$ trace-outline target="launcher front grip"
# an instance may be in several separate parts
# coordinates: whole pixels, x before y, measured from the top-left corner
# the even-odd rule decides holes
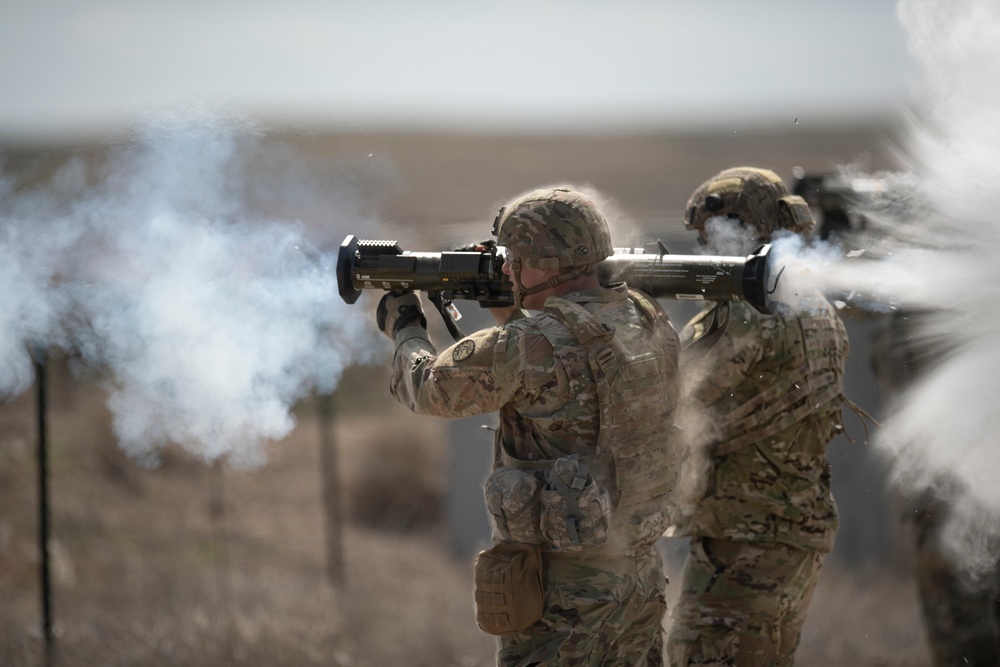
[[[342,244],[338,255],[337,276],[340,296],[348,303],[354,303],[365,289],[390,290],[420,290],[441,296],[448,301],[456,299],[476,300],[486,305],[512,304],[513,300],[509,280],[502,272],[503,248],[483,252],[406,252],[393,240],[360,240],[350,234]],[[773,310],[768,285],[772,275],[769,258],[770,246],[766,244],[748,256],[671,255],[658,241],[641,248],[616,248],[614,254],[602,261],[597,268],[603,285],[623,281],[655,298],[702,301],[746,301],[759,311],[768,315]]]

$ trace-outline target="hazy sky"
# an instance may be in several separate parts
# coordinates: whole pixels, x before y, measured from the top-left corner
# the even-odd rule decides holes
[[[0,135],[55,132],[115,125],[130,114],[169,105],[220,104],[309,123],[320,119],[342,126],[434,124],[492,127],[523,126],[592,128],[754,118],[773,123],[887,111],[906,103],[909,92],[906,40],[892,0],[839,0],[835,2],[792,0],[477,0],[264,1],[260,0],[5,0],[0,6]]]

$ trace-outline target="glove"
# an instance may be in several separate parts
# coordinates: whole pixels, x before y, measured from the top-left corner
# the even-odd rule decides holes
[[[455,252],[488,252],[496,246],[496,241],[492,239],[477,243],[473,243],[457,247],[452,250]]]
[[[378,305],[376,314],[378,329],[392,340],[400,329],[418,320],[421,326],[426,328],[427,324],[425,315],[422,309],[419,296],[415,293],[410,291],[404,292],[393,292],[389,291],[383,296]]]

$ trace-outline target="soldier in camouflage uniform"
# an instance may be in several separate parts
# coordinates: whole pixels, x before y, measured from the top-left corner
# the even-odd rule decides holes
[[[498,325],[478,332],[439,352],[428,338],[417,295],[387,296],[379,306],[379,328],[396,342],[390,393],[416,413],[452,418],[500,411],[500,424],[495,441],[494,471],[485,482],[485,497],[494,522],[494,546],[477,557],[477,621],[483,629],[499,636],[497,664],[505,667],[552,666],[654,666],[663,664],[663,621],[666,609],[664,571],[655,542],[672,520],[671,493],[679,464],[672,434],[677,396],[678,338],[664,311],[649,297],[622,284],[601,286],[595,265],[613,252],[607,222],[594,201],[578,191],[553,187],[525,194],[501,209],[494,228],[498,244],[506,249],[504,272],[511,279],[518,309],[494,309]]]
[[[913,523],[916,579],[928,641],[931,647],[935,666],[968,665],[983,667],[1000,665],[1000,561],[992,570],[973,581],[941,542],[951,505],[946,495],[956,490],[954,480],[938,479],[936,489],[928,489],[909,501],[904,517]],[[890,393],[890,404],[932,367],[943,351],[922,334],[921,321],[931,315],[927,311],[896,311],[888,316],[885,325],[873,335],[871,355],[872,369],[878,383]]]
[[[842,430],[843,370],[848,351],[848,334],[832,306],[820,295],[802,296],[804,301],[765,316],[744,303],[718,303],[707,307],[681,331],[683,391],[680,422],[695,452],[703,455],[703,481],[690,516],[675,533],[691,536],[691,551],[685,563],[681,595],[674,610],[667,652],[672,665],[791,665],[824,555],[831,550],[839,522],[825,456],[826,445]],[[789,194],[779,177],[769,170],[744,167],[722,171],[699,187],[689,199],[684,226],[698,232],[700,242],[712,254],[746,254],[778,233],[807,235],[814,223],[805,200]]]

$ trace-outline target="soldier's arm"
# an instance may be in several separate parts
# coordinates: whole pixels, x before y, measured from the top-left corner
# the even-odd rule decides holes
[[[426,331],[420,327],[406,327],[395,336],[396,347],[390,391],[398,401],[416,413],[448,418],[457,418],[493,412],[514,399],[522,389],[521,382],[523,362],[516,338],[512,342],[509,332],[503,327],[492,327],[470,335],[439,353],[429,339]]]

